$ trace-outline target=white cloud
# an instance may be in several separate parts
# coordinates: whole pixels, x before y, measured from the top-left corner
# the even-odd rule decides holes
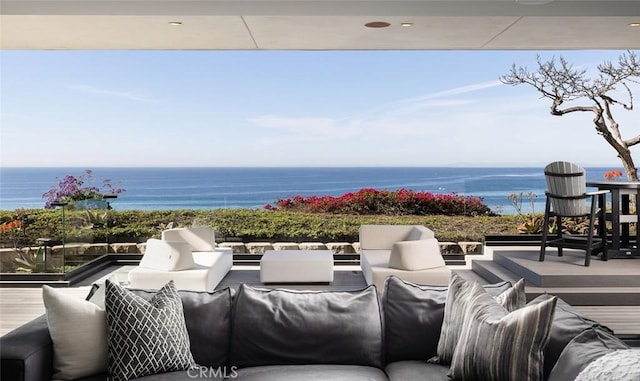
[[[156,100],[137,94],[133,92],[123,91],[117,91],[97,88],[92,86],[84,85],[74,85],[69,87],[70,89],[91,94],[102,95],[122,98],[131,100],[135,101],[150,102],[156,102]]]
[[[286,132],[286,134],[273,136],[261,139],[262,143],[271,145],[281,143],[307,141],[322,141],[334,139],[341,139],[354,136],[360,133],[359,120],[339,120],[328,118],[290,118],[271,115],[264,115],[248,119],[250,122],[257,126]]]

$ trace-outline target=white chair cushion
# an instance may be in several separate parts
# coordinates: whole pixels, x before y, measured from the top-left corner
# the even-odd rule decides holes
[[[145,253],[140,262],[139,266],[146,268],[165,271],[174,271],[190,269],[194,267],[194,262],[192,254],[191,245],[185,242],[177,242],[154,239],[149,239],[147,242]]]
[[[208,227],[193,227],[189,228],[183,228],[169,229],[162,232],[162,240],[177,242],[185,242],[191,245],[191,251],[211,251],[215,250],[215,235],[214,230]]]
[[[389,262],[389,267],[404,270],[421,270],[435,268],[445,266],[445,262],[440,253],[438,242],[436,239],[425,239],[413,241],[400,241],[394,243],[391,252]]]

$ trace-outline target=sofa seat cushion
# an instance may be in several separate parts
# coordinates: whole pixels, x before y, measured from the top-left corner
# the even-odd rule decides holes
[[[185,371],[179,371],[156,374],[132,379],[131,381],[182,381],[205,380],[209,380],[222,381],[229,378],[225,378],[224,368],[205,368],[199,369],[192,369]],[[107,374],[97,375],[75,380],[73,381],[108,381]],[[231,370],[227,368],[226,373],[227,376],[232,375]]]
[[[331,364],[373,366],[382,367],[382,320],[376,290],[372,287],[357,291],[307,291],[255,288],[242,283],[235,298],[232,313],[233,318],[231,336],[230,365],[242,367],[273,365]]]
[[[160,240],[151,238],[147,240],[145,252],[139,264],[140,267],[150,269],[162,271],[176,271],[190,269],[194,267],[194,263],[191,246],[188,243],[176,241],[177,242]]]
[[[400,241],[394,243],[390,255],[388,267],[397,269],[413,271],[437,268],[446,266],[445,262],[440,252],[438,241],[434,238],[411,241]]]
[[[320,364],[316,365],[284,365],[264,366],[244,368],[237,370],[237,376],[230,379],[245,381],[292,381],[311,380],[334,381],[387,381],[388,379],[384,372],[380,369],[374,367],[353,365],[343,365]]]
[[[447,374],[449,370],[449,365],[432,364],[425,361],[410,360],[408,361],[399,361],[393,362],[387,365],[385,370],[390,381],[451,381]]]
[[[415,271],[390,268],[389,265],[391,250],[362,250],[360,259],[363,275],[368,284],[374,284],[381,293],[383,289],[385,281],[389,276],[394,275],[404,280],[415,283],[439,286],[447,286],[450,280],[451,270],[445,266]]]

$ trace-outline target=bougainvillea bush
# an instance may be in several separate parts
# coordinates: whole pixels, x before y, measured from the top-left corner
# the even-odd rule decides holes
[[[51,187],[49,191],[45,192],[42,196],[45,200],[45,209],[51,209],[53,203],[80,201],[96,198],[101,198],[107,195],[116,196],[125,191],[125,190],[119,187],[114,187],[110,179],[103,180],[100,187],[91,184],[93,174],[91,170],[85,170],[84,174],[77,177],[68,175],[59,180],[58,184]]]
[[[274,205],[268,203],[264,208],[270,210],[283,210],[313,213],[350,214],[367,215],[373,214],[396,215],[494,215],[490,208],[484,204],[482,197],[464,196],[455,193],[441,194],[403,189],[393,191],[370,189],[366,188],[353,193],[347,193],[337,197],[331,196],[312,196],[306,197],[298,195],[285,199],[278,199]]]

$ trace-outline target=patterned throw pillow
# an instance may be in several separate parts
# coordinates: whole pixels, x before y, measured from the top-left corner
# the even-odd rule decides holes
[[[469,300],[472,296],[470,289],[477,283],[468,281],[456,274],[454,274],[451,279],[446,303],[444,311],[444,318],[437,350],[437,356],[429,359],[429,363],[450,364],[457,344],[459,340],[467,310],[470,307]],[[508,311],[513,311],[526,306],[525,282],[523,278],[508,289],[496,297],[496,301]]]
[[[185,323],[181,299],[172,281],[162,287],[149,302],[118,285],[107,280],[106,285],[105,303],[108,332],[108,371],[111,381],[124,381],[152,374],[189,369],[196,365],[190,350],[190,342]]]
[[[463,324],[460,340],[453,355],[449,376],[455,380],[496,381],[520,380],[525,381],[543,381],[544,349],[548,342],[557,298],[552,298],[536,305],[527,306],[509,313],[477,284],[473,284],[469,290],[469,297],[464,300],[470,305],[465,310],[467,314],[462,318]]]

